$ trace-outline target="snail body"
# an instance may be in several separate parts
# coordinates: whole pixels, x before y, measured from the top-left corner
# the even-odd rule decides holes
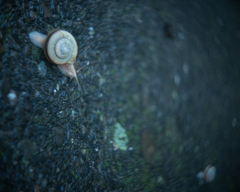
[[[82,92],[77,76],[77,73],[75,69],[74,65],[78,51],[78,47],[76,42],[73,36],[68,32],[63,30],[57,29],[56,29],[52,31],[47,35],[34,31],[29,33],[29,36],[32,43],[37,46],[43,49],[46,57],[50,62],[56,64],[62,73],[67,76],[71,78],[75,78],[77,82],[79,88]],[[81,70],[83,67],[79,69]]]

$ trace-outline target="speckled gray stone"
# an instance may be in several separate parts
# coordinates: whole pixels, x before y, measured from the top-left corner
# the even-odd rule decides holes
[[[23,55],[27,57],[28,56],[31,54],[31,50],[29,46],[27,45],[25,45],[22,51]]]
[[[45,76],[47,72],[47,68],[44,61],[41,61],[38,65],[39,74],[43,77]]]

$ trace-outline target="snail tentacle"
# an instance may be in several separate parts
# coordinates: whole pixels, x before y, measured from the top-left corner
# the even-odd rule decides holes
[[[84,68],[86,65],[87,67],[87,64],[83,66],[79,69],[78,69],[76,73],[80,72],[80,70]]]
[[[82,94],[82,90],[78,80],[77,73],[75,69],[73,64],[71,63],[65,63],[67,64],[59,65],[58,66],[58,67],[63,74],[69,77],[71,78],[69,79],[75,78],[77,82],[79,88]]]
[[[47,36],[41,33],[34,31],[29,33],[30,41],[35,45],[41,48],[43,48],[45,40]]]

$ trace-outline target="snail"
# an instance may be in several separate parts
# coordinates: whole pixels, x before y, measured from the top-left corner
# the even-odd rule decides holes
[[[208,183],[213,181],[215,179],[216,173],[216,167],[214,166],[208,165],[205,169],[204,171],[200,171],[197,175],[197,178],[200,180],[202,180]]]
[[[63,74],[71,78],[75,78],[77,82],[79,88],[82,93],[82,90],[77,77],[77,73],[84,67],[86,66],[86,65],[82,67],[77,71],[75,69],[74,65],[78,51],[78,47],[74,37],[68,32],[64,30],[56,29],[52,31],[47,35],[45,35],[36,31],[30,32],[29,35],[31,42],[35,45],[43,49],[46,57],[51,63],[57,64],[58,67]]]

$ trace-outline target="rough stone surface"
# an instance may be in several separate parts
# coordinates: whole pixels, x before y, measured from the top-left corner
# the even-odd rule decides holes
[[[134,191],[178,191],[197,192],[224,191],[233,192],[240,191],[239,171],[240,163],[239,149],[240,133],[240,60],[239,56],[240,50],[240,8],[239,1],[230,0],[188,1],[162,1],[152,0],[146,1],[72,0],[42,0],[16,0],[6,1],[2,0],[0,9],[0,92],[0,191]],[[29,40],[28,33],[33,30],[46,34],[57,27],[69,31],[76,39],[78,46],[76,70],[88,63],[77,75],[84,93],[78,91],[76,82],[63,75],[56,66],[47,61],[42,49],[34,46]],[[216,166],[216,179],[210,183],[199,182],[196,175],[208,165]],[[114,142],[115,126],[118,122],[124,130],[124,137],[117,137],[128,141],[124,151]],[[8,96],[11,89],[17,93],[17,105],[10,106]],[[44,68],[38,69],[40,61],[45,63]]]

